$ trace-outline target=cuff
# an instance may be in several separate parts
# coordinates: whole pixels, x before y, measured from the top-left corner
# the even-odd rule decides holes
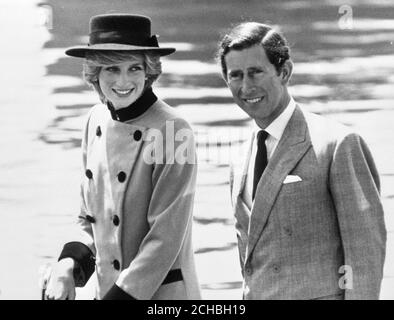
[[[79,266],[83,274],[82,281],[76,279],[78,283],[77,286],[83,286],[88,280],[95,270],[95,259],[93,254],[91,250],[84,244],[80,242],[70,242],[65,244],[63,249],[58,260],[59,261],[65,258],[71,258],[75,260]],[[77,277],[81,279],[81,276]]]
[[[124,291],[119,287],[115,284],[110,288],[110,289],[106,295],[104,296],[102,300],[138,300]]]

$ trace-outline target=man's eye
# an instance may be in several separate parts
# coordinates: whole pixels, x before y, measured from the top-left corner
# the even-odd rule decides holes
[[[238,73],[232,73],[234,74],[230,74],[229,77],[230,80],[238,80],[242,78],[242,74]]]
[[[255,70],[248,71],[250,72],[248,73],[250,77],[254,77],[254,76],[263,74],[263,71],[259,69],[255,69]]]

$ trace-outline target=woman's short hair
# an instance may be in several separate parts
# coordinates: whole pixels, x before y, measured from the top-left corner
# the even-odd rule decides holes
[[[87,53],[83,65],[83,77],[87,84],[93,87],[100,97],[101,102],[105,104],[105,97],[99,85],[99,74],[102,68],[103,67],[108,65],[117,64],[136,59],[137,55],[142,55],[144,58],[144,63],[147,80],[146,79],[145,88],[150,87],[159,77],[162,71],[161,66],[160,55],[152,52],[143,51],[139,52],[121,51],[93,51]]]
[[[227,79],[227,68],[225,60],[226,54],[233,50],[241,50],[249,48],[258,44],[261,44],[264,49],[268,59],[274,66],[279,75],[281,71],[282,67],[286,61],[290,59],[290,48],[287,41],[283,35],[276,31],[269,25],[253,22],[246,22],[238,25],[231,29],[229,33],[224,36],[220,42],[217,57],[220,62],[224,79]]]

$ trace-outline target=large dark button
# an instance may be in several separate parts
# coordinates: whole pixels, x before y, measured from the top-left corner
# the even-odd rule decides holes
[[[112,220],[115,226],[118,226],[120,222],[120,220],[118,216],[116,215],[114,215]]]
[[[119,261],[115,259],[113,262],[113,266],[115,270],[120,270],[120,262]]]
[[[86,220],[91,223],[95,223],[95,221],[96,221],[94,217],[89,215],[86,215]]]
[[[126,180],[126,173],[122,171],[118,173],[117,178],[118,176],[118,181],[122,183],[123,182]]]
[[[96,136],[100,137],[102,134],[100,126],[98,126],[96,130]]]
[[[92,179],[93,175],[92,171],[88,169],[87,169],[85,173],[87,178]]]
[[[142,137],[142,132],[140,130],[136,130],[133,135],[134,139],[134,140],[139,141]]]

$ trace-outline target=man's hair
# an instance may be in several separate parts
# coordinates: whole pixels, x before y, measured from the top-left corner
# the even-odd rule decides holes
[[[157,54],[149,52],[139,52],[117,51],[94,51],[88,53],[83,64],[83,77],[87,84],[93,87],[98,94],[102,103],[106,103],[104,94],[101,90],[98,79],[101,70],[104,66],[121,63],[135,59],[137,54],[141,54],[144,59],[144,65],[147,79],[146,82],[145,87],[150,87],[158,78],[162,72],[161,65],[160,56]]]
[[[246,22],[238,25],[231,29],[223,38],[220,42],[217,57],[220,62],[224,79],[227,79],[227,68],[225,60],[225,56],[232,50],[241,50],[249,48],[259,44],[261,44],[264,49],[268,59],[275,68],[279,75],[285,62],[290,59],[290,49],[287,41],[283,35],[276,31],[269,25],[253,22]]]

